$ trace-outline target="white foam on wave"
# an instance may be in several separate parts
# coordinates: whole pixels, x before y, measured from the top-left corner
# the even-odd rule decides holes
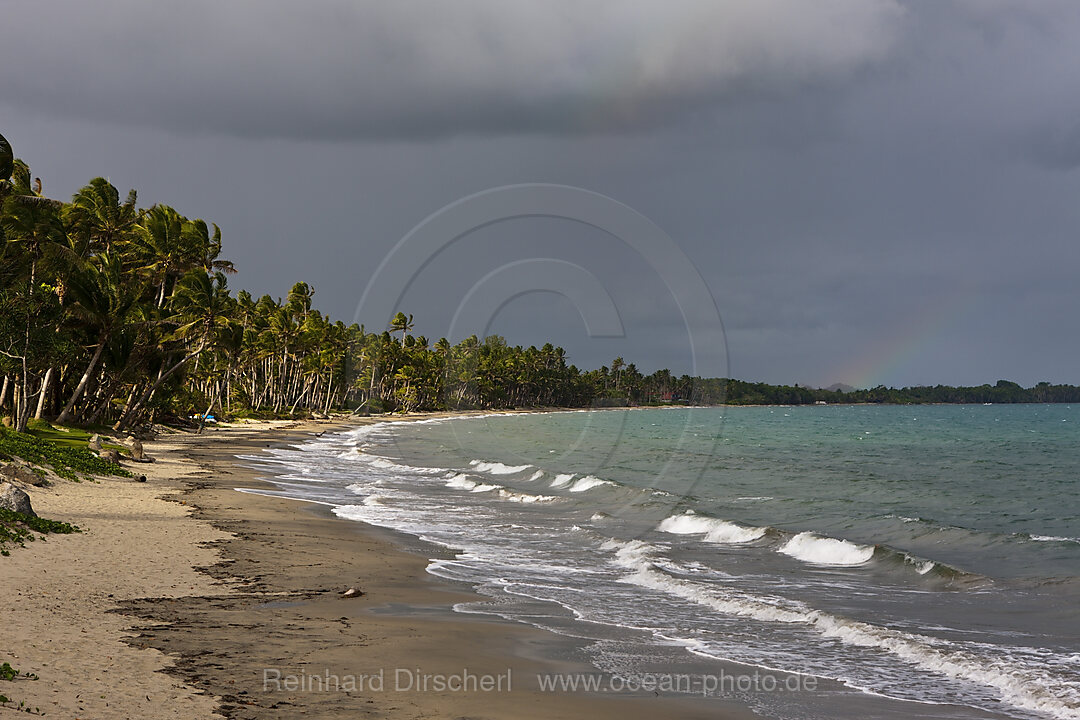
[[[557,474],[555,478],[551,482],[549,486],[553,488],[560,488],[564,487],[570,483],[574,476],[574,474]]]
[[[614,563],[621,567],[637,571],[644,570],[650,568],[652,555],[660,549],[656,546],[639,540],[622,541],[611,539],[601,545],[601,550],[615,550]]]
[[[1030,535],[1030,540],[1038,542],[1068,542],[1080,544],[1080,538],[1067,537],[1061,536]]]
[[[663,520],[656,529],[663,532],[680,535],[703,535],[705,541],[722,544],[737,544],[749,542],[759,539],[766,533],[766,528],[744,526],[723,520],[707,517],[689,511],[683,514],[671,516]]]
[[[458,489],[471,490],[479,484],[464,474],[459,473],[452,476],[447,480],[446,485],[448,487]]]
[[[652,554],[658,549],[637,540],[626,543],[611,541],[602,545],[603,549],[616,550],[614,564],[633,571],[622,581],[678,597],[723,613],[761,621],[803,625],[813,629],[825,638],[834,639],[846,644],[880,650],[928,671],[993,688],[1004,702],[1022,709],[1043,713],[1060,720],[1080,720],[1080,704],[1075,703],[1075,690],[1064,680],[1046,668],[1011,662],[1007,659],[983,657],[957,643],[843,618],[793,602],[770,598],[731,596],[718,587],[673,577],[659,570],[653,563]]]
[[[532,482],[540,479],[544,474],[543,470],[538,470],[532,474],[527,480],[528,482]]]
[[[500,489],[499,494],[500,498],[509,501],[525,504],[553,502],[559,500],[557,496],[536,495],[525,493],[519,493],[504,489]]]
[[[512,474],[522,472],[532,467],[531,465],[510,466],[496,461],[471,460],[469,464],[476,470],[480,472],[484,472],[495,475],[499,475]]]
[[[578,480],[569,488],[569,492],[577,493],[584,492],[593,488],[605,485],[612,486],[615,484],[611,482],[589,475]]]
[[[809,563],[836,566],[851,566],[860,565],[869,561],[874,552],[874,548],[844,540],[819,536],[810,532],[803,532],[796,535],[780,548],[779,552]]]
[[[349,459],[353,459],[361,461],[375,468],[413,474],[437,474],[445,471],[445,468],[437,468],[418,466],[405,465],[395,462],[383,457],[359,451],[355,449],[346,454]]]
[[[350,520],[361,521],[367,521],[370,515],[365,509],[365,505],[341,505],[332,508],[331,512],[339,517]]]
[[[937,564],[933,561],[904,553],[903,556],[905,563],[912,565],[918,574],[924,575],[933,570]]]
[[[472,479],[464,473],[456,473],[448,477],[445,483],[445,487],[464,490],[475,493],[489,492],[495,490],[502,490],[503,486],[497,484],[483,483]]]

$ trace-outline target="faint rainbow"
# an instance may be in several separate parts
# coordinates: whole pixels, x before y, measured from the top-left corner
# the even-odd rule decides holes
[[[950,328],[955,326],[976,306],[977,296],[972,292],[958,291],[951,295],[927,302],[908,315],[903,322],[897,324],[895,330],[865,349],[838,374],[840,381],[858,388],[869,388],[885,384],[917,356],[925,351],[946,335]]]

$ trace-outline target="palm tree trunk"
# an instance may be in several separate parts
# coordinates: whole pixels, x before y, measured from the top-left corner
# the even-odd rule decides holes
[[[295,412],[296,408],[300,402],[306,395],[311,386],[310,383],[305,383],[304,389],[296,399],[291,408],[289,414],[291,415]]]
[[[325,405],[323,411],[324,414],[329,415],[332,404],[334,397],[333,389],[332,384],[332,380],[328,379],[326,394],[326,400]]]
[[[148,400],[154,392],[165,380],[191,360],[199,356],[207,348],[207,343],[202,343],[196,350],[185,356],[166,371],[160,374],[158,379],[147,388],[137,402],[124,413],[113,426],[113,430],[117,432],[121,431],[125,425]]]
[[[56,419],[56,424],[63,424],[68,418],[72,410],[84,391],[102,354],[108,339],[108,333],[103,332],[90,362],[75,390],[58,417]]]
[[[103,387],[99,387],[93,398],[94,405],[92,411],[88,416],[86,422],[89,425],[96,424],[110,405],[115,394],[116,384],[110,384],[107,388]]]
[[[31,263],[29,284],[27,290],[24,344],[21,361],[21,385],[18,390],[13,421],[14,429],[18,432],[25,432],[29,418],[29,407],[30,397],[28,357],[30,349],[30,340],[32,317],[31,307],[36,271],[36,260]]]
[[[217,403],[221,388],[221,384],[218,382],[215,394],[212,398],[206,411],[202,414],[196,434],[200,434],[204,428],[207,417]]]
[[[34,415],[35,419],[41,419],[43,412],[49,388],[53,377],[54,370],[51,366],[47,371],[40,388],[38,401]]]
[[[112,391],[107,393],[104,402],[98,406],[90,420],[91,424],[96,423],[99,418],[105,413],[112,401],[112,395],[117,393]],[[125,415],[135,401],[135,396],[139,389],[138,382],[132,385],[131,392],[127,393],[127,399],[124,400],[124,406],[120,413],[121,416]]]

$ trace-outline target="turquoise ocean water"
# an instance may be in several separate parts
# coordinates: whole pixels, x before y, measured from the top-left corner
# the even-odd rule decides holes
[[[953,717],[1080,718],[1080,407],[1060,405],[994,405],[990,406],[861,406],[649,409],[490,416],[370,426],[249,458],[274,480],[280,493],[333,504],[338,515],[404,531],[452,549],[452,557],[432,561],[429,572],[473,585],[487,600],[458,607],[463,612],[491,613],[582,639],[588,661],[607,672],[628,674],[671,668],[704,673],[721,666],[819,677],[829,691],[796,695],[748,694],[740,699],[768,717]]]

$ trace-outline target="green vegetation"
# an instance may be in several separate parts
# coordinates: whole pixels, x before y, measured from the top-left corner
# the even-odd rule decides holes
[[[11,666],[10,663],[6,661],[0,665],[0,681],[12,681],[19,677],[29,680],[39,680],[38,676],[33,673],[25,673]],[[35,714],[41,714],[39,708],[31,708],[26,706],[24,702],[20,702],[16,708],[11,708],[19,711],[32,712]],[[0,694],[0,706],[4,706],[15,701],[3,694]]]
[[[13,159],[0,165],[0,411],[21,436],[26,430],[56,442],[62,449],[22,448],[5,452],[53,464],[59,474],[118,472],[79,450],[86,436],[32,424],[34,418],[54,418],[57,425],[76,424],[122,432],[159,421],[204,416],[282,417],[343,408],[375,412],[480,408],[617,406],[639,404],[754,404],[979,402],[1080,402],[1080,388],[1042,383],[1028,390],[1007,382],[971,388],[876,388],[848,393],[720,379],[677,377],[662,369],[646,376],[621,358],[597,370],[583,371],[569,364],[562,348],[509,346],[502,337],[469,338],[457,344],[411,335],[414,318],[401,312],[376,332],[330,319],[312,307],[313,287],[297,282],[284,299],[229,292],[226,275],[236,271],[222,256],[221,231],[200,219],[189,219],[165,204],[139,209],[134,190],[124,196],[104,178],[94,178],[66,203],[46,198],[26,163]],[[0,442],[0,454],[18,442],[5,434]]]
[[[958,387],[941,385],[907,387],[896,389],[883,386],[863,390],[841,391],[821,390],[796,386],[782,386],[728,380],[719,382],[726,386],[727,404],[812,404],[817,402],[859,404],[971,404],[994,403],[1080,403],[1080,387],[1042,382],[1031,388],[1023,388],[1015,383],[1002,380],[993,385]],[[702,388],[707,394],[711,381],[702,381]]]
[[[9,556],[9,543],[24,547],[25,541],[35,541],[35,532],[44,541],[44,534],[68,534],[80,532],[79,528],[70,524],[15,512],[0,507],[0,555]]]
[[[17,676],[36,678],[36,676],[32,674],[28,675],[24,675],[19,670],[12,667],[6,660],[3,664],[0,664],[0,680],[9,681],[13,680]]]
[[[0,427],[0,461],[8,461],[16,458],[20,458],[36,465],[49,465],[59,477],[77,481],[80,475],[110,475],[130,477],[130,473],[116,464],[99,458],[86,447],[85,441],[76,445],[63,445],[45,438],[37,437],[31,433],[19,433]]]
[[[59,446],[75,449],[85,449],[89,441],[94,434],[100,434],[102,447],[114,449],[123,454],[130,454],[130,450],[121,444],[109,443],[107,439],[110,429],[104,426],[86,428],[68,427],[58,427],[44,420],[32,419],[27,424],[27,432],[37,438],[49,441]]]

